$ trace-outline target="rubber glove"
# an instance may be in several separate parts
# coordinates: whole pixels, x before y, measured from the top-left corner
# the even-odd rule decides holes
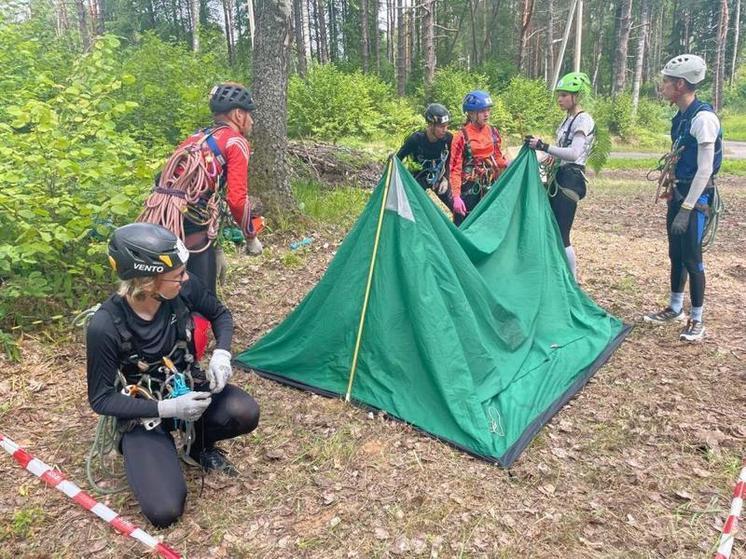
[[[194,421],[198,420],[211,403],[211,395],[207,392],[198,392],[193,391],[175,398],[162,400],[158,402],[158,413],[160,418],[174,418],[186,421]]]
[[[207,371],[207,378],[209,382],[210,389],[212,393],[217,393],[221,392],[232,375],[231,355],[228,351],[221,349],[216,349],[213,353]]]
[[[466,206],[461,196],[455,196],[453,199],[453,209],[454,213],[456,213],[460,215],[465,216],[467,212]]]
[[[682,207],[677,214],[674,219],[671,226],[671,235],[681,235],[685,233],[688,227],[691,210]]]

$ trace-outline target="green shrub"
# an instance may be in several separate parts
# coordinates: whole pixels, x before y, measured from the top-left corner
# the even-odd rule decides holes
[[[437,69],[429,96],[421,88],[419,95],[422,100],[422,111],[429,102],[437,102],[446,106],[451,113],[453,121],[458,122],[463,116],[462,106],[463,98],[469,91],[477,89],[488,90],[490,81],[486,75],[475,72],[471,72],[451,66]]]
[[[99,38],[91,52],[79,57],[69,69],[70,78],[53,86],[56,93],[46,100],[30,96],[5,109],[7,117],[0,121],[3,142],[0,148],[0,266],[3,288],[0,292],[0,307],[7,309],[18,305],[44,307],[53,301],[64,301],[69,305],[86,304],[112,277],[106,261],[103,239],[114,221],[125,223],[137,214],[157,164],[148,158],[143,146],[128,135],[117,130],[117,122],[137,106],[134,102],[117,100],[117,92],[133,78],[116,72],[114,63],[118,40],[111,35]],[[27,92],[45,89],[47,76],[28,77]]]
[[[295,75],[290,78],[288,97],[288,125],[290,135],[295,136],[320,138],[335,141],[344,136],[372,137],[382,134],[389,134],[416,126],[422,122],[405,100],[395,98],[391,86],[373,75],[366,75],[359,71],[347,73],[330,64],[322,66],[315,66],[310,69],[305,79]]]
[[[140,42],[122,53],[121,73],[135,77],[116,94],[119,99],[135,101],[138,105],[118,122],[118,126],[129,131],[132,136],[152,146],[166,145],[169,149],[197,129],[208,125],[211,121],[207,95],[214,84],[224,80],[242,81],[238,77],[225,74],[226,63],[222,60],[220,51],[204,49],[198,54],[194,54],[182,43],[172,44],[162,40],[152,33],[146,33]]]
[[[621,93],[613,100],[609,97],[599,97],[595,98],[592,104],[592,113],[598,126],[602,126],[609,130],[613,135],[619,136],[626,140],[630,140],[633,136],[635,121],[635,117],[633,111],[631,97],[628,93]]]
[[[546,128],[547,123],[559,123],[562,118],[562,112],[558,109],[552,93],[542,80],[533,80],[518,76],[511,79],[507,87],[499,96],[511,120],[503,125],[507,132],[523,134]]]

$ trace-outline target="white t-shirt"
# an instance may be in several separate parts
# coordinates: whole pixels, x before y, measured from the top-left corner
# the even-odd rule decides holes
[[[574,116],[567,116],[558,128],[556,134],[556,139],[558,147],[569,147],[572,143],[577,133],[582,132],[585,137],[585,142],[580,156],[575,161],[567,161],[561,160],[560,164],[574,163],[580,165],[585,165],[590,153],[592,147],[595,125],[593,118],[586,112],[582,112]],[[569,134],[567,134],[567,144],[563,144],[569,127]]]
[[[718,136],[720,129],[720,123],[716,114],[712,112],[702,110],[693,117],[691,121],[690,130],[691,135],[695,137],[698,144],[707,143],[714,143]]]

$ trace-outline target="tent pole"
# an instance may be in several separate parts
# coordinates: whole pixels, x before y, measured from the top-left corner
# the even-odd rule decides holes
[[[344,401],[349,402],[354,378],[356,371],[358,358],[362,337],[365,319],[372,283],[373,274],[375,266],[383,220],[393,167],[396,166],[392,155],[389,159],[388,171],[385,183],[379,215],[374,243],[369,270],[367,282],[354,351],[347,389]]]

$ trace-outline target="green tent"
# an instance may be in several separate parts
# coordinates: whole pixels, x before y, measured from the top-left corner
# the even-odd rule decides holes
[[[392,159],[364,211],[344,241],[321,281],[283,322],[235,359],[237,364],[277,381],[326,395],[338,395],[389,414],[470,453],[508,468],[541,428],[580,389],[622,341],[629,328],[599,307],[576,284],[566,262],[562,241],[540,180],[535,153],[525,148],[459,229],[436,207],[397,159]]]

